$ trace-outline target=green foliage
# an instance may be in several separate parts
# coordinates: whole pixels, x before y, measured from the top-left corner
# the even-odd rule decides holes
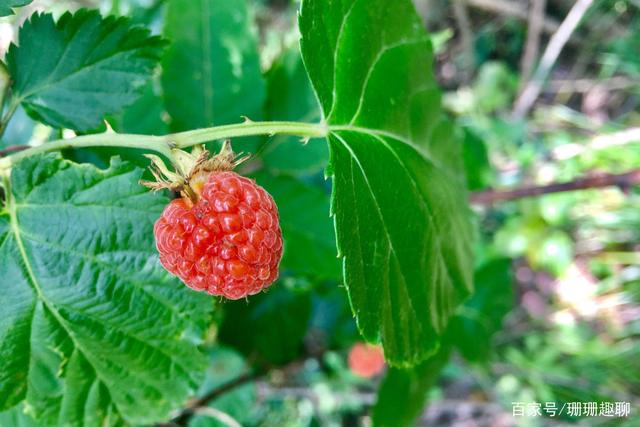
[[[314,122],[320,120],[320,113],[317,101],[303,65],[298,49],[290,48],[274,63],[266,76],[267,82],[267,98],[265,108],[265,120],[287,120],[310,121]],[[265,146],[261,156],[269,170],[296,175],[302,175],[318,173],[328,164],[328,149],[326,143],[320,139],[315,139],[308,141],[303,145],[299,138],[281,135],[276,135],[270,139]]]
[[[510,218],[502,228],[495,234],[495,244],[501,252],[511,257],[526,256],[527,260],[536,268],[544,269],[557,275],[561,275],[572,262],[573,249],[571,240],[566,232],[553,228],[540,216],[532,203],[527,203],[528,211],[526,215]]]
[[[242,356],[230,349],[223,347],[214,347],[208,351],[209,363],[205,379],[196,395],[201,396],[234,380],[243,375],[247,374],[249,368]],[[214,408],[230,416],[242,425],[249,425],[253,418],[252,408],[256,400],[255,384],[247,383],[233,389],[208,403],[208,407]],[[188,422],[188,427],[224,427],[228,425],[207,416],[197,415]]]
[[[456,316],[452,320],[449,327],[448,333],[452,342],[467,360],[474,362],[487,362],[492,348],[491,339],[494,333],[501,329],[503,317],[514,307],[514,296],[511,273],[511,259],[496,259],[487,262],[476,270],[474,277],[475,291],[472,297],[461,306]]]
[[[169,130],[168,124],[163,121],[163,116],[165,112],[163,101],[159,92],[156,82],[152,81],[145,88],[141,96],[138,100],[128,107],[115,119],[111,123],[115,130],[125,133],[144,134],[166,134]]]
[[[429,357],[437,349],[439,339],[456,307],[471,291],[470,273],[472,233],[464,188],[460,181],[459,148],[453,130],[442,117],[437,88],[432,76],[430,42],[410,1],[382,2],[343,1],[342,2],[303,1],[300,16],[301,44],[304,61],[327,122],[332,126],[328,139],[331,156],[329,172],[333,179],[332,212],[335,218],[338,246],[345,263],[345,282],[361,333],[369,341],[381,340],[389,363],[401,366],[414,365]]]
[[[76,165],[53,155],[26,159],[12,170],[11,183],[5,182],[7,193],[6,207],[0,214],[0,275],[2,279],[0,321],[0,408],[9,408],[25,398],[30,413],[44,425],[113,425],[121,418],[131,423],[149,423],[162,420],[198,386],[206,361],[195,347],[207,324],[211,303],[201,295],[190,292],[162,269],[153,250],[152,225],[168,199],[147,193],[137,184],[141,171],[115,159],[106,171],[87,165]]]
[[[18,39],[5,57],[7,89],[0,114],[0,351],[0,427],[148,425],[166,421],[194,400],[222,388],[207,405],[211,413],[183,413],[190,427],[229,425],[210,414],[223,414],[246,426],[357,425],[370,413],[374,426],[411,426],[422,413],[429,424],[424,405],[454,350],[464,357],[452,359],[440,384],[447,398],[498,401],[508,414],[513,402],[632,401],[640,392],[638,331],[640,213],[637,188],[626,187],[558,194],[475,207],[475,219],[468,206],[468,191],[572,180],[588,173],[637,169],[640,156],[637,140],[637,9],[630,0],[604,2],[593,7],[563,49],[531,116],[515,123],[509,114],[519,89],[527,22],[515,19],[491,21],[469,9],[472,43],[452,27],[450,2],[432,2],[422,17],[435,32],[428,35],[410,0],[174,0],[170,1],[120,0],[99,2],[101,10],[130,18],[101,17],[97,11],[64,12],[72,1],[47,2],[50,14],[34,13],[18,31],[23,16],[3,20],[3,26],[14,26]],[[285,242],[279,280],[267,292],[233,303],[192,292],[160,267],[154,247],[152,224],[169,200],[166,194],[148,194],[137,183],[148,163],[141,154],[155,151],[171,160],[172,148],[214,143],[230,137],[236,150],[256,154],[236,170],[257,179],[276,199]],[[348,349],[363,336],[368,341],[382,342],[390,366],[383,380],[360,378],[350,371]],[[552,6],[545,11],[544,34],[569,8]],[[0,1],[0,16],[30,1]],[[438,77],[449,92],[442,95],[434,78],[433,61],[438,55]],[[261,376],[226,390],[225,385],[249,374]],[[482,242],[474,244],[473,221],[480,224]],[[279,122],[237,124],[242,117]],[[116,133],[96,134],[107,121]],[[62,142],[71,129],[85,135]],[[442,103],[459,117],[454,121],[443,112]],[[300,2],[299,33],[293,20]],[[480,261],[473,271],[472,250]],[[40,154],[60,149],[60,156]],[[512,305],[521,296],[522,308]]]
[[[0,17],[8,16],[14,14],[13,9],[19,7],[27,5],[34,0],[0,0]]]
[[[286,288],[283,283],[279,283],[267,293],[254,296],[250,304],[245,301],[229,302],[226,308],[226,317],[221,325],[220,336],[221,341],[233,346],[246,355],[255,359],[260,363],[273,363],[280,364],[292,360],[301,353],[302,345],[302,340],[307,329],[311,312],[311,296],[308,291]]]
[[[472,130],[465,128],[464,133],[463,158],[466,180],[468,189],[473,191],[483,189],[489,187],[493,181],[494,175],[488,156],[487,148],[483,140],[476,135]]]
[[[51,14],[35,14],[20,28],[18,44],[11,44],[6,59],[9,71],[13,78],[11,103],[15,105],[21,104],[32,117],[50,126],[87,131],[99,127],[105,115],[117,113],[137,99],[159,59],[164,43],[159,37],[149,36],[149,31],[143,28],[132,27],[128,19],[111,17],[101,18],[97,11],[82,10],[74,14],[66,13],[55,23]]]
[[[339,279],[341,275],[339,262],[336,256],[337,252],[331,221],[329,215],[329,197],[327,193],[318,187],[305,183],[293,177],[285,175],[272,175],[265,172],[261,172],[255,175],[256,181],[271,193],[279,208],[280,222],[283,233],[285,248],[281,266],[285,270],[291,270],[296,273],[322,279]]]
[[[0,424],[4,427],[40,427],[31,417],[25,414],[24,409],[21,404],[5,412],[0,412]]]
[[[246,0],[228,1],[204,0],[176,0],[169,3],[165,21],[164,34],[172,43],[163,60],[162,82],[166,106],[171,118],[171,129],[176,130],[186,130],[240,121],[243,116],[256,120],[261,119],[265,92],[264,82],[260,72],[256,30]]]
[[[391,368],[387,373],[380,387],[377,402],[373,409],[373,424],[377,427],[408,427],[414,425],[416,418],[422,413],[428,392],[436,383],[443,368],[449,357],[449,349],[443,346],[430,358],[413,368],[405,369]]]

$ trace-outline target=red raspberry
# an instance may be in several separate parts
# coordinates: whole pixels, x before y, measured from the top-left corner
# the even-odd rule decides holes
[[[359,376],[366,378],[371,378],[381,373],[384,368],[385,363],[383,352],[380,347],[363,343],[355,343],[352,347],[349,353],[348,360],[349,366],[352,372]]]
[[[227,142],[220,154],[209,159],[206,150],[197,155],[182,152],[177,154],[190,172],[185,177],[168,171],[159,158],[152,156],[152,170],[158,181],[141,183],[154,189],[168,188],[180,191],[184,197],[172,201],[155,224],[154,233],[161,263],[168,271],[177,276],[190,288],[233,299],[237,299],[258,293],[274,282],[278,275],[278,268],[282,256],[283,244],[277,208],[271,196],[253,181],[228,170],[238,163]],[[161,174],[169,177],[171,181],[161,178]]]

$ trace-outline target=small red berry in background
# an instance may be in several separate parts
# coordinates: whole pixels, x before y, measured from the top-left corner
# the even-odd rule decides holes
[[[153,189],[167,188],[181,192],[183,197],[172,201],[155,224],[154,232],[161,263],[169,272],[177,276],[190,288],[231,299],[238,299],[261,292],[276,280],[283,249],[283,243],[276,204],[270,195],[254,181],[231,171],[239,162],[226,142],[220,154],[210,159],[206,151],[189,154],[181,152],[177,156],[176,170],[189,171],[183,175],[170,172],[156,156],[150,156],[155,167],[151,169],[158,181],[154,183],[143,182]]]
[[[348,363],[351,371],[357,375],[366,378],[371,378],[381,373],[385,366],[384,356],[381,347],[364,343],[356,343],[351,347],[348,357]]]

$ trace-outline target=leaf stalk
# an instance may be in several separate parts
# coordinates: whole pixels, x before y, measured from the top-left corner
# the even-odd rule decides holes
[[[211,141],[218,140],[261,135],[267,135],[271,136],[276,134],[296,136],[303,138],[321,138],[326,136],[329,130],[328,126],[322,123],[310,123],[279,121],[256,122],[248,121],[243,123],[219,126],[169,134],[162,136],[110,133],[103,133],[79,136],[72,138],[56,140],[15,153],[0,159],[0,171],[9,169],[21,160],[39,154],[71,148],[103,147],[135,148],[158,153],[172,159],[172,149],[179,148],[186,148]]]

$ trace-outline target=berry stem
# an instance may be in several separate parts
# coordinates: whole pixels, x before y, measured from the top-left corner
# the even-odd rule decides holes
[[[303,138],[317,138],[326,137],[329,128],[323,124],[279,121],[263,122],[255,122],[248,120],[243,123],[219,126],[169,134],[162,136],[108,133],[86,135],[52,141],[39,146],[29,148],[0,159],[0,170],[8,169],[21,160],[38,154],[70,148],[93,147],[110,147],[133,148],[141,149],[159,153],[167,157],[172,158],[171,150],[175,148],[185,148],[215,140],[261,135],[273,135],[278,134],[296,136]]]

